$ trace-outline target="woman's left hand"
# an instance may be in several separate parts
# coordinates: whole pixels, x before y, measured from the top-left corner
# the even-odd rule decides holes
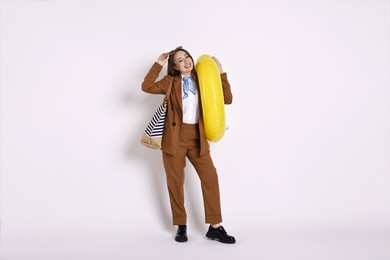
[[[217,58],[213,56],[212,58],[214,59],[218,66],[220,74],[224,73],[223,72],[221,63],[219,62]]]

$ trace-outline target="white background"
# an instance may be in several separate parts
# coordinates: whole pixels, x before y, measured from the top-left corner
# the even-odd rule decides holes
[[[0,0],[1,57],[0,165],[1,175],[1,259],[168,259],[383,259],[390,259],[390,66],[390,3],[386,0],[298,0],[184,1],[174,0],[114,1],[70,0]],[[212,153],[220,178],[224,226],[238,241],[237,245],[227,246],[204,239],[206,228],[199,179],[189,163],[186,173],[186,199],[190,241],[183,245],[172,240],[176,229],[172,226],[168,197],[160,152],[149,150],[138,143],[143,130],[162,97],[143,93],[140,86],[146,73],[159,54],[182,45],[196,58],[205,53],[218,57],[230,80],[234,97],[233,105],[226,106],[226,119],[229,129],[221,141],[211,144]]]

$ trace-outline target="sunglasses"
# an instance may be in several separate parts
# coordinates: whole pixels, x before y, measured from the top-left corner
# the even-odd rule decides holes
[[[173,50],[172,50],[168,53],[170,57],[172,55],[179,50],[183,49],[183,46],[180,46],[178,47]]]

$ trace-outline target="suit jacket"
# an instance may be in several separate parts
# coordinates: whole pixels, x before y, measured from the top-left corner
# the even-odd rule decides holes
[[[172,80],[172,86],[170,95],[168,101],[168,107],[165,122],[162,143],[162,151],[175,156],[179,142],[181,126],[183,121],[182,102],[182,80],[180,75],[175,77],[168,75],[164,76],[161,80],[156,81],[163,67],[155,61],[145,77],[142,86],[142,91],[153,94],[165,94]],[[200,145],[200,156],[208,152],[209,152],[209,144],[205,136],[204,129],[202,111],[201,102],[199,99],[199,123]],[[221,76],[224,100],[225,104],[232,104],[232,94],[229,81],[225,72]],[[199,86],[197,86],[198,92],[199,94]],[[198,95],[198,96],[200,100],[200,95]]]

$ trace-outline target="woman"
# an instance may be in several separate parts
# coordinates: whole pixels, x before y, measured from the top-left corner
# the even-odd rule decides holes
[[[206,237],[228,244],[235,243],[235,237],[229,236],[221,224],[222,220],[218,179],[217,172],[210,155],[210,148],[204,132],[202,111],[196,72],[194,66],[194,61],[190,53],[180,46],[169,53],[162,53],[146,75],[142,84],[142,91],[153,94],[166,94],[169,84],[172,84],[171,93],[168,99],[168,105],[162,141],[162,148],[163,162],[165,170],[174,225],[178,226],[175,238],[176,242],[187,242],[187,217],[184,205],[184,171],[187,157],[196,170],[201,182],[205,213],[205,222],[210,224]],[[222,67],[218,60],[214,58],[218,65],[221,76],[225,104],[232,104],[232,94],[226,74],[222,72]],[[167,75],[160,80],[156,81],[162,68],[168,62]]]

